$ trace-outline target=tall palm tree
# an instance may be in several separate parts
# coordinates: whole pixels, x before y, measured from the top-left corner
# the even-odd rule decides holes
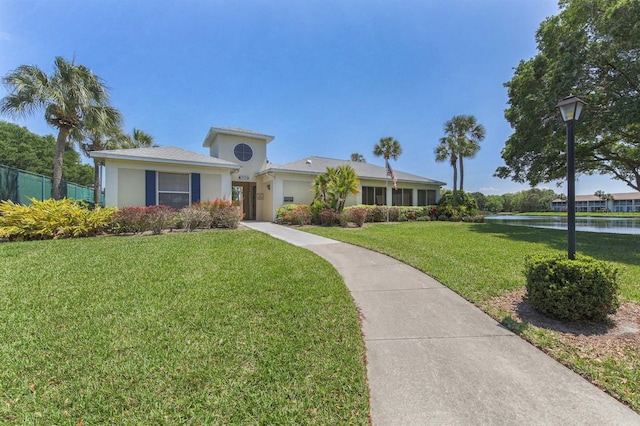
[[[457,160],[459,164],[460,184],[459,190],[464,190],[464,167],[463,158],[472,158],[477,154],[480,149],[479,142],[485,138],[486,132],[484,126],[478,124],[476,118],[472,115],[457,115],[445,123],[444,128],[446,138],[451,138],[452,140],[446,143],[451,147],[455,147]],[[456,190],[456,178],[454,175],[454,193]],[[445,160],[436,160],[440,162]]]
[[[396,160],[402,152],[402,149],[400,143],[392,137],[387,137],[385,138],[381,138],[378,144],[374,145],[373,154],[377,157],[382,156],[385,160],[385,165],[387,170],[387,174],[391,177],[394,183],[394,189],[396,189],[396,180],[395,175],[389,164],[389,159],[393,159]]]
[[[355,162],[359,162],[366,163],[366,160],[362,154],[356,153],[352,153],[351,156],[351,161]]]
[[[457,140],[451,136],[445,136],[440,139],[440,144],[435,148],[434,153],[435,153],[437,162],[443,162],[448,160],[453,169],[453,199],[455,204],[457,193],[457,181],[458,173],[457,169],[458,159],[458,149],[456,144]]]
[[[2,99],[0,109],[2,113],[20,116],[30,114],[40,109],[44,109],[46,122],[59,130],[53,160],[52,195],[55,200],[63,197],[61,185],[64,149],[68,140],[79,142],[85,139],[86,126],[95,128],[115,126],[121,122],[121,114],[114,108],[109,106],[108,92],[102,80],[86,67],[67,61],[61,57],[56,57],[54,63],[54,72],[49,76],[36,66],[22,65],[2,78],[9,94]]]

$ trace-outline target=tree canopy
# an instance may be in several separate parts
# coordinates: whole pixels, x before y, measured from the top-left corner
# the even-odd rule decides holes
[[[0,120],[0,164],[19,169],[48,176],[52,176],[52,160],[56,142],[52,135],[42,136],[30,132],[27,128]],[[67,181],[88,186],[93,183],[93,167],[87,164],[82,164],[80,156],[71,145],[67,144],[64,153],[63,173]]]
[[[386,137],[380,139],[379,143],[374,145],[373,154],[377,157],[381,156],[387,161],[391,158],[396,160],[402,152],[402,148],[400,144],[397,140],[392,137]]]
[[[52,180],[52,194],[54,199],[60,199],[62,195],[61,184],[63,172],[64,151],[69,139],[80,142],[86,137],[87,129],[98,129],[102,132],[111,127],[120,127],[121,115],[117,110],[109,105],[109,97],[107,89],[102,80],[87,67],[70,62],[61,57],[56,57],[54,63],[54,72],[49,76],[36,66],[23,65],[8,73],[2,80],[9,94],[1,100],[0,109],[2,113],[18,116],[31,114],[38,110],[44,110],[44,117],[47,122],[58,130],[58,134],[53,157]]]
[[[476,118],[472,115],[457,115],[445,123],[444,128],[445,136],[440,139],[440,143],[434,150],[436,157],[436,161],[441,162],[448,160],[453,169],[453,186],[454,202],[457,189],[458,175],[460,176],[460,181],[459,189],[464,191],[464,173],[463,158],[473,158],[480,149],[479,142],[484,139],[486,132],[484,126],[478,124]]]
[[[504,115],[514,129],[501,153],[506,165],[496,169],[495,176],[533,185],[564,178],[566,174],[566,138],[565,127],[555,106],[559,100],[571,94],[579,96],[588,103],[576,127],[576,172],[584,174],[609,174],[640,192],[640,60],[640,0],[560,0],[561,13],[544,20],[535,34],[539,53],[531,59],[519,63],[511,80],[504,85],[508,88],[509,105]]]
[[[363,155],[356,152],[357,153],[352,153],[350,157],[351,161],[355,162],[359,162],[366,163],[366,160],[364,156]]]

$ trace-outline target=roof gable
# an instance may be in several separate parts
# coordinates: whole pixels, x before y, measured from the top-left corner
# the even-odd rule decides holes
[[[275,138],[273,136],[258,132],[241,128],[233,127],[211,127],[203,143],[203,146],[207,147],[212,145],[218,135],[223,135],[242,136],[262,140],[268,144]]]

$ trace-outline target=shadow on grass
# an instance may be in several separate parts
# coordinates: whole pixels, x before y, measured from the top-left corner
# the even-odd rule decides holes
[[[634,266],[640,264],[640,237],[636,235],[583,232],[576,232],[576,252],[601,260],[617,262]],[[548,247],[561,251],[567,251],[567,231],[562,230],[538,228],[491,223],[471,224],[470,231],[486,234],[492,234],[497,238],[505,238],[517,241],[522,241],[547,245]]]

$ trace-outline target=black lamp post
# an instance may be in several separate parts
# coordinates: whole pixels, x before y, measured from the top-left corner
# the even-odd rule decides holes
[[[570,96],[561,100],[556,106],[560,110],[563,120],[566,124],[567,132],[567,202],[568,224],[568,259],[575,260],[576,245],[575,222],[575,127],[575,123],[579,118],[583,108],[586,103],[578,97]]]

